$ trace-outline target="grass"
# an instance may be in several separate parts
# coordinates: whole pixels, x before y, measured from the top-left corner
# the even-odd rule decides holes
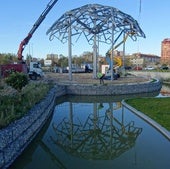
[[[51,87],[51,85],[50,84],[42,83],[31,83],[27,85],[21,90],[22,91],[11,95],[0,95],[0,129],[5,127],[11,123],[12,122],[22,117],[36,104],[42,99],[46,96]]]
[[[128,99],[127,98],[126,103],[130,105],[139,111],[143,112],[145,114],[157,122],[165,128],[170,131],[170,98],[139,98],[135,99]]]

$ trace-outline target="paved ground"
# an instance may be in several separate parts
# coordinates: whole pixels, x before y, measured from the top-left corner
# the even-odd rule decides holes
[[[76,73],[72,74],[72,81],[69,80],[69,74],[67,73],[45,73],[45,79],[52,80],[57,83],[61,83],[76,84],[98,84],[100,83],[99,79],[93,79],[93,77],[92,73]],[[107,84],[119,84],[132,83],[136,83],[148,81],[148,78],[134,76],[130,75],[132,76],[122,77],[121,77],[116,80],[110,81],[112,80],[104,80],[104,83]]]
[[[157,72],[153,71],[155,72],[149,71],[133,71],[132,73],[135,75],[140,76],[144,76],[153,78],[157,78],[162,80],[165,81],[170,82],[170,72],[169,71],[167,72]]]

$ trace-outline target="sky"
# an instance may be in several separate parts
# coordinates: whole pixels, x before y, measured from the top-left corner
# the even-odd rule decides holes
[[[58,1],[49,13],[33,35],[28,44],[23,51],[23,55],[31,54],[33,57],[42,58],[46,58],[46,54],[62,54],[68,57],[68,44],[62,44],[59,40],[55,39],[52,41],[49,40],[49,35],[45,35],[47,31],[54,22],[67,11],[89,4],[98,4],[110,6],[118,9],[127,14],[132,16],[133,18],[137,20],[141,28],[145,34],[147,38],[140,38],[135,42],[130,39],[127,40],[125,52],[128,54],[139,52],[147,54],[161,55],[161,42],[166,38],[170,38],[170,24],[169,17],[170,1],[168,0],[58,0]],[[10,53],[17,54],[20,43],[27,35],[32,28],[34,23],[39,17],[46,7],[50,0],[1,0],[0,9],[0,20],[1,24],[0,29],[0,53]],[[80,55],[87,51],[93,51],[93,47],[85,41],[80,39],[78,42],[73,44],[72,51],[72,55]],[[106,45],[100,45],[99,53],[104,56],[110,46]],[[140,8],[140,1],[141,1],[141,11]],[[118,50],[122,50],[121,46]]]

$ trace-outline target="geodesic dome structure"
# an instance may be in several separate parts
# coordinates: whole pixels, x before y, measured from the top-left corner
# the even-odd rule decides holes
[[[71,10],[65,13],[48,29],[47,34],[48,36],[49,34],[49,39],[52,40],[56,38],[62,42],[63,43],[67,42],[72,36],[76,37],[77,41],[83,34],[87,40],[89,44],[94,44],[93,48],[97,53],[97,48],[96,41],[105,43],[110,44],[115,44],[116,42],[120,37],[123,33],[128,35],[132,40],[136,40],[138,38],[136,37],[141,37],[145,38],[145,35],[141,28],[139,27],[138,22],[129,15],[113,7],[109,6],[105,6],[98,4],[87,4],[87,5]],[[95,56],[94,56],[93,60],[96,61]],[[94,66],[94,71],[96,71],[95,67]],[[94,51],[94,55],[98,55],[95,53]],[[96,66],[96,63],[92,65]]]

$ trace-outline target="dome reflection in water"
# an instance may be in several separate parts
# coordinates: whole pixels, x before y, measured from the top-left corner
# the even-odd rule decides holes
[[[122,97],[104,96],[63,96],[62,98],[57,98],[55,110],[48,124],[23,154],[20,158],[16,160],[12,167],[19,169],[33,169],[31,168],[41,169],[101,169],[105,168],[110,169],[114,168],[123,169],[127,168],[136,169],[157,169],[162,168],[167,169],[170,165],[169,152],[170,146],[170,142],[151,126],[128,110],[121,105]],[[123,98],[128,97],[134,97],[132,96],[123,96]]]

